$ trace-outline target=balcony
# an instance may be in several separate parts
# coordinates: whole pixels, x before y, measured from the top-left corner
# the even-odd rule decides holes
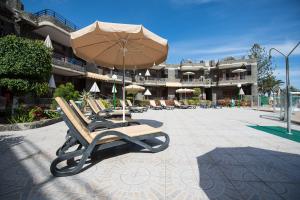
[[[219,69],[225,69],[241,67],[242,66],[252,64],[256,62],[255,59],[248,59],[243,58],[239,59],[225,60],[219,61],[217,65]]]
[[[165,78],[161,78],[147,77],[147,78],[140,76],[139,76],[136,78],[136,82],[143,85],[156,86],[165,86],[166,82],[167,79]]]
[[[61,27],[69,32],[72,32],[77,30],[78,28],[75,24],[71,22],[58,13],[54,11],[49,9],[45,9],[35,13],[33,15],[35,18],[37,22],[45,21],[49,21],[58,26]]]
[[[211,85],[211,79],[204,79],[202,80],[198,79],[194,79],[192,80],[188,80],[190,81],[185,80],[181,80],[182,86],[183,87],[206,87]]]
[[[66,57],[62,55],[55,53],[53,53],[52,58],[52,63],[54,66],[52,67],[56,68],[61,71],[61,70],[73,72],[76,72],[80,74],[84,74],[86,70],[85,71],[84,63],[81,61],[77,59],[73,58]]]
[[[248,83],[255,83],[255,81],[253,77],[251,76],[244,76],[243,78],[241,77],[242,78],[236,77],[231,77],[224,79],[219,79],[219,81],[218,85],[235,85],[239,83],[243,84]]]
[[[123,73],[119,72],[114,72],[114,74],[105,74],[110,78],[110,82],[112,82],[113,78],[112,80],[112,75],[116,75],[117,77],[117,79],[115,81],[118,83],[122,83],[123,81]],[[125,73],[125,77],[124,79],[126,83],[131,83],[132,81],[132,77],[130,75],[126,74]]]

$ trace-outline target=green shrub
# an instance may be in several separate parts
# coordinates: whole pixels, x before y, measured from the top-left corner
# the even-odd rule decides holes
[[[48,81],[50,77],[52,68],[51,61],[51,50],[44,45],[42,41],[26,39],[26,38],[19,37],[12,35],[7,36],[0,38],[0,87],[5,88],[11,91],[19,96],[26,93],[32,92],[39,96],[48,92]]]
[[[116,107],[121,107],[120,99],[118,98],[116,98]],[[112,103],[113,103],[113,102],[112,101]]]
[[[30,110],[28,114],[30,121],[36,121],[40,120],[44,118],[46,118],[46,117],[42,108],[37,106],[34,107]]]
[[[193,97],[199,98],[199,97],[201,93],[201,89],[199,88],[194,88],[192,89],[196,92],[193,93]]]
[[[106,100],[102,99],[100,99],[100,100],[105,107],[106,108],[111,108],[112,106],[110,102]]]
[[[79,92],[76,90],[75,89],[73,84],[69,82],[68,83],[59,85],[59,87],[55,89],[54,96],[55,97],[61,97],[65,99],[67,101],[72,100],[76,101],[79,100],[80,96]],[[54,109],[57,107],[57,104],[55,100],[53,100],[51,108]]]
[[[8,122],[13,124],[14,123],[23,123],[37,121],[44,119],[51,119],[60,117],[60,115],[58,112],[49,110],[43,110],[43,108],[36,106],[29,108],[31,107],[26,107],[22,104],[20,104],[20,106],[14,110],[14,115],[13,115],[8,118]]]
[[[85,110],[88,104],[87,101],[89,98],[92,98],[92,96],[90,92],[83,90],[80,94],[80,99],[82,102],[81,106],[83,109],[84,110]]]
[[[136,105],[144,107],[149,106],[149,100],[139,100],[135,101]]]
[[[47,117],[47,118],[52,119],[57,118],[61,116],[61,114],[56,111],[49,110],[45,110],[44,113]]]
[[[189,103],[187,104],[191,105],[195,105],[195,101],[192,99],[190,99],[186,101]]]
[[[10,117],[12,118],[8,119],[9,123],[13,124],[18,123],[22,123],[31,122],[29,116],[27,114],[24,114],[20,115],[15,115]]]

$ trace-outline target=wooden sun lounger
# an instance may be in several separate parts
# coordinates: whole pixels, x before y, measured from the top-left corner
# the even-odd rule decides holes
[[[57,151],[57,158],[55,158],[51,164],[50,169],[51,173],[55,176],[64,176],[73,175],[79,173],[82,169],[87,160],[97,154],[98,151],[129,143],[133,143],[151,152],[158,152],[167,148],[169,143],[169,136],[157,128],[154,128],[148,125],[139,125],[116,128],[92,132],[84,125],[66,101],[59,97],[55,98],[63,113],[63,118],[66,124],[69,128],[68,137],[65,142]],[[155,137],[163,137],[166,139],[159,145],[154,147],[146,143],[147,139],[157,138]],[[67,166],[58,167],[66,160]],[[75,148],[70,149],[71,147]]]
[[[98,115],[90,116],[89,117],[84,115],[73,100],[70,100],[71,107],[72,107],[74,111],[80,119],[85,126],[87,126],[90,131],[93,131],[97,129],[103,129],[119,127],[126,126],[134,124],[141,124],[137,121],[129,118],[124,123],[122,119],[116,120],[118,119],[111,119],[102,117]]]
[[[161,104],[163,108],[169,110],[174,109],[174,106],[170,106],[166,104],[165,100],[160,100],[160,104]]]
[[[130,110],[134,111],[141,112],[147,111],[147,107],[135,106],[134,107],[130,100],[127,99],[126,101]]]
[[[176,108],[187,109],[188,109],[188,106],[182,104],[176,100],[174,100],[174,104]]]
[[[163,108],[160,106],[156,105],[155,101],[153,100],[149,100],[150,105],[150,109],[151,108],[155,110],[160,110]]]
[[[106,116],[106,117],[113,118],[119,118],[123,116],[122,110],[118,110],[104,109],[99,106],[100,105],[98,101],[98,104],[97,101],[92,99],[88,99],[87,102],[91,109],[93,113],[93,115],[98,115],[102,116],[104,112]],[[131,118],[131,113],[127,110],[125,113],[126,118]]]
[[[130,112],[136,113],[140,113],[143,112],[143,109],[136,107],[127,106],[125,102],[124,101],[120,99],[120,101],[119,99],[120,103],[122,106],[122,108],[124,104],[125,108],[128,108]]]
[[[113,110],[113,108],[105,108],[105,107],[100,99],[95,99],[97,100],[94,100],[102,112],[103,111],[110,113],[110,115],[115,116],[122,116],[123,114],[122,106],[121,108],[120,106],[118,110]],[[131,117],[131,114],[129,110],[125,110],[125,114],[126,116]]]

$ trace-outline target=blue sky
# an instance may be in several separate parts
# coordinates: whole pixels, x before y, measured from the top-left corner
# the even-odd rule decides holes
[[[127,23],[142,24],[150,30],[167,39],[168,39],[170,48],[167,63],[178,63],[182,59],[204,60],[217,59],[221,59],[227,56],[238,56],[247,55],[250,48],[253,43],[258,43],[268,49],[274,46],[286,54],[300,39],[300,0],[100,0],[88,0],[84,1],[80,0],[23,0],[25,6],[25,10],[34,12],[47,8],[55,10],[80,27],[84,27],[97,20],[120,23]],[[300,88],[300,46],[290,58],[291,76],[291,84]],[[273,63],[278,66],[275,73],[280,79],[285,80],[284,59],[277,54],[274,54]]]

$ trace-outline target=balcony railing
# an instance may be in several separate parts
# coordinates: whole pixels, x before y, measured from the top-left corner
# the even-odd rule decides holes
[[[211,85],[211,79],[204,79],[202,80],[198,79],[194,79],[192,80],[188,80],[190,81],[185,80],[181,80],[181,82],[184,88],[185,85],[186,86],[207,86]]]
[[[240,78],[236,77],[231,77],[224,79],[219,79],[219,84],[228,84],[233,83],[231,84],[242,83],[254,83],[255,81],[253,77],[251,76],[245,76]]]
[[[34,13],[34,16],[36,16],[38,21],[49,20],[56,24],[61,25],[62,25],[68,29],[68,31],[72,31],[70,32],[77,30],[78,28],[75,24],[68,20],[58,13],[54,11],[49,9],[45,9],[38,12]]]
[[[168,79],[164,78],[160,78],[148,77],[146,78],[141,76],[137,76],[139,77],[136,77],[136,82],[139,83],[153,85],[164,85],[166,84],[166,80]]]
[[[59,66],[74,70],[82,72],[84,72],[86,71],[83,62],[77,59],[73,58],[66,57],[62,55],[55,53],[53,53],[52,58],[52,63]]]
[[[118,74],[114,73],[117,77],[117,79],[116,80],[120,82],[121,81],[123,81],[123,75]],[[130,76],[126,76],[126,74],[124,80],[125,78],[125,82],[132,82],[132,78]],[[106,74],[111,78],[112,78],[112,75],[110,74]]]

